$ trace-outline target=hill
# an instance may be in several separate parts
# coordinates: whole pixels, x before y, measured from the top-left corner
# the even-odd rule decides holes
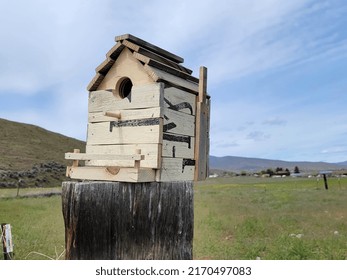
[[[318,162],[298,161],[292,162],[288,161],[276,160],[253,158],[240,157],[230,156],[220,157],[210,156],[210,169],[216,169],[228,171],[238,172],[242,171],[255,172],[268,169],[269,168],[274,169],[278,167],[287,168],[292,171],[297,165],[302,172],[315,172],[323,170],[336,170],[346,167],[345,163],[332,163]]]
[[[71,138],[44,129],[37,126],[0,119],[0,170],[20,170],[32,168],[36,164],[38,164],[53,161],[62,164],[66,164],[64,157],[65,152],[71,151],[75,148],[81,149],[81,151],[85,149],[85,143],[76,139]]]
[[[85,147],[85,143],[81,141],[58,134],[44,129],[37,126],[0,119],[0,187],[15,187],[19,186],[24,187],[40,187],[61,185],[61,181],[66,180],[65,174],[65,170],[67,162],[64,158],[64,153],[77,148],[84,152]]]

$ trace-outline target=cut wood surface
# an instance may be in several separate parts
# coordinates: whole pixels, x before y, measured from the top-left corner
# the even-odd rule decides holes
[[[62,188],[62,204],[65,229],[66,260],[173,260],[192,259],[193,231],[194,220],[193,203],[193,182],[141,183],[101,182],[64,182]]]
[[[82,153],[65,153],[65,159],[72,160],[131,160],[135,161],[136,160],[140,160],[144,158],[144,156],[140,154],[102,154]]]
[[[108,181],[131,182],[151,182],[155,181],[155,170],[146,168],[119,168],[118,166],[114,166],[114,168],[110,167],[85,166],[83,167],[68,167],[68,173],[70,178],[75,179],[93,180]]]
[[[163,117],[163,116],[162,112],[161,114],[162,108],[158,107],[153,107],[155,108],[136,109],[132,110],[131,109],[114,111],[109,111],[106,113],[119,113],[120,115],[120,120],[128,120],[141,119],[154,118]],[[88,114],[88,120],[90,123],[97,122],[101,122],[114,121],[116,117],[111,117],[105,114],[105,112],[93,112]]]
[[[88,124],[88,130],[87,141],[89,145],[102,144],[141,144],[139,143],[148,144],[157,144],[161,143],[162,135],[162,118],[157,118],[155,119],[150,119],[140,120],[139,119],[137,123],[136,120],[111,122],[91,123]],[[127,122],[134,122],[128,125],[128,124],[118,126],[118,125]]]
[[[103,90],[90,92],[88,107],[89,112],[98,112],[115,111],[127,109],[152,108],[150,107],[161,107],[163,100],[163,85],[160,83],[156,84],[152,84],[140,86],[133,86],[129,98],[121,98],[116,95],[111,91]]]
[[[108,154],[112,155],[113,154],[117,155],[118,154],[124,154],[126,155],[131,153],[137,149],[141,149],[141,154],[144,155],[144,159],[140,163],[141,167],[146,168],[160,168],[161,148],[161,144],[143,144],[129,145],[124,144],[120,145],[86,145],[86,153]],[[86,165],[105,166],[117,166],[111,161],[96,160],[86,161]],[[129,163],[124,162],[124,164],[119,166],[128,166],[133,162],[127,162]]]

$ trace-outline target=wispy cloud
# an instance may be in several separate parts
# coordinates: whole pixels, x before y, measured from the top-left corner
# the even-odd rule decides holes
[[[268,119],[262,122],[262,124],[266,125],[275,126],[283,126],[287,124],[287,121],[282,119],[278,117],[272,119]]]

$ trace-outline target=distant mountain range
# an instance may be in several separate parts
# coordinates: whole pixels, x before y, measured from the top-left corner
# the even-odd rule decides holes
[[[245,171],[250,172],[256,172],[270,168],[271,169],[276,169],[278,166],[284,169],[288,168],[292,172],[297,165],[301,172],[310,172],[326,170],[337,170],[347,168],[347,161],[338,163],[315,162],[301,161],[293,162],[289,161],[275,160],[255,158],[239,157],[233,156],[226,156],[222,157],[210,156],[210,169],[214,169],[237,172]]]

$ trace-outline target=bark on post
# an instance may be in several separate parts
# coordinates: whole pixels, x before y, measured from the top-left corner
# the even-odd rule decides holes
[[[63,182],[62,196],[63,212],[65,227],[66,259],[151,259],[192,259],[193,225],[193,185],[192,181],[173,182],[128,183],[122,182],[106,182],[93,181],[80,183],[74,182]]]

